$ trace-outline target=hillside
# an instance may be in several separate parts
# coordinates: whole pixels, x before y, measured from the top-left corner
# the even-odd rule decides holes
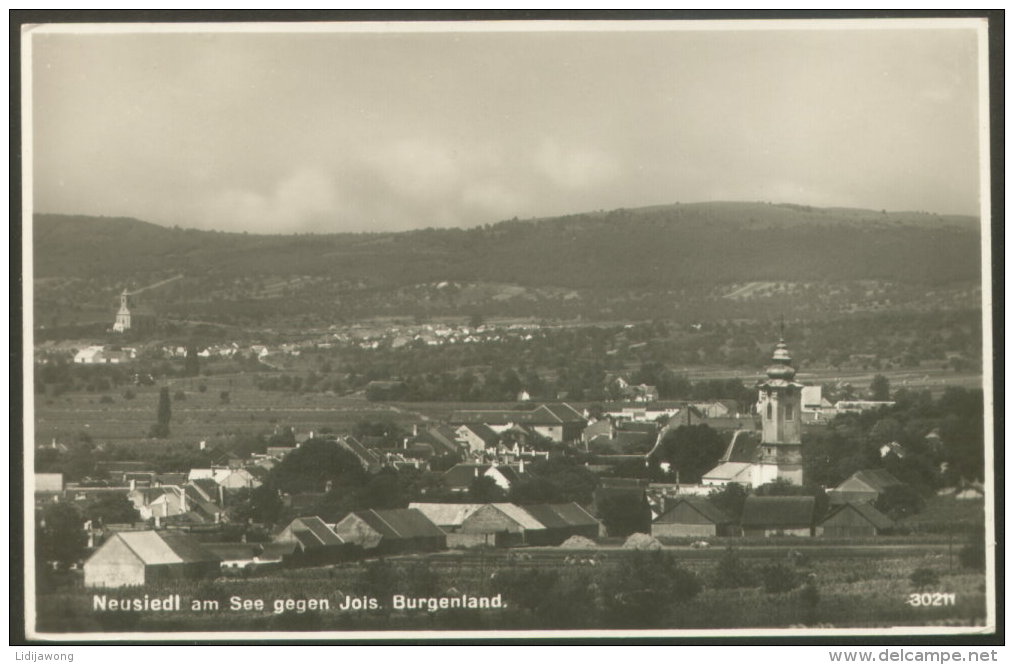
[[[399,233],[304,235],[254,235],[162,227],[132,219],[39,214],[35,218],[35,277],[92,278],[144,281],[148,276],[181,271],[189,277],[244,278],[254,275],[312,275],[372,287],[389,287],[443,281],[502,283],[536,287],[597,288],[671,288],[675,285],[710,285],[782,280],[795,282],[875,280],[934,285],[979,280],[979,230],[976,218],[752,203],[717,203],[663,205],[526,221],[513,220],[471,229],[431,229]]]

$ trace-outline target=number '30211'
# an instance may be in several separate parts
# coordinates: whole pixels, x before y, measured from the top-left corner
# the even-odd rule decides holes
[[[936,592],[928,593],[911,593],[905,603],[915,607],[956,606],[956,593],[950,593]]]

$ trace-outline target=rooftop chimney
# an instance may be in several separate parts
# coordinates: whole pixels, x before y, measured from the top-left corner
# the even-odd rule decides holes
[[[182,514],[188,512],[187,500],[187,496],[185,487],[179,488],[180,492],[180,508]]]
[[[206,442],[205,440],[201,440],[199,444],[199,450],[205,450],[206,448]]]
[[[129,482],[130,491],[132,492],[135,491],[136,487],[136,480],[132,478]]]
[[[524,475],[525,471],[525,461],[523,457],[519,459],[519,473]]]

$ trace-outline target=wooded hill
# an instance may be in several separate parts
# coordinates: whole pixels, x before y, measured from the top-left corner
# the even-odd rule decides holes
[[[972,217],[800,206],[783,204],[715,202],[593,212],[548,219],[507,221],[470,229],[429,229],[397,233],[258,235],[163,227],[133,219],[36,214],[34,221],[34,277],[140,279],[147,275],[181,272],[189,276],[318,275],[368,286],[396,286],[442,281],[510,283],[528,286],[659,289],[692,284],[720,284],[768,280],[833,282],[872,279],[931,285],[980,280],[980,233],[978,220]]]

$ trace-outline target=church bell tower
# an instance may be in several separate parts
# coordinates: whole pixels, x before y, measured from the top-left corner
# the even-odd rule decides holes
[[[801,438],[801,392],[803,385],[794,381],[795,370],[791,365],[791,358],[784,340],[780,340],[774,351],[771,364],[766,370],[767,379],[759,383],[758,409],[762,419],[762,435],[759,458],[756,468],[755,486],[782,479],[796,485],[803,485]]]

